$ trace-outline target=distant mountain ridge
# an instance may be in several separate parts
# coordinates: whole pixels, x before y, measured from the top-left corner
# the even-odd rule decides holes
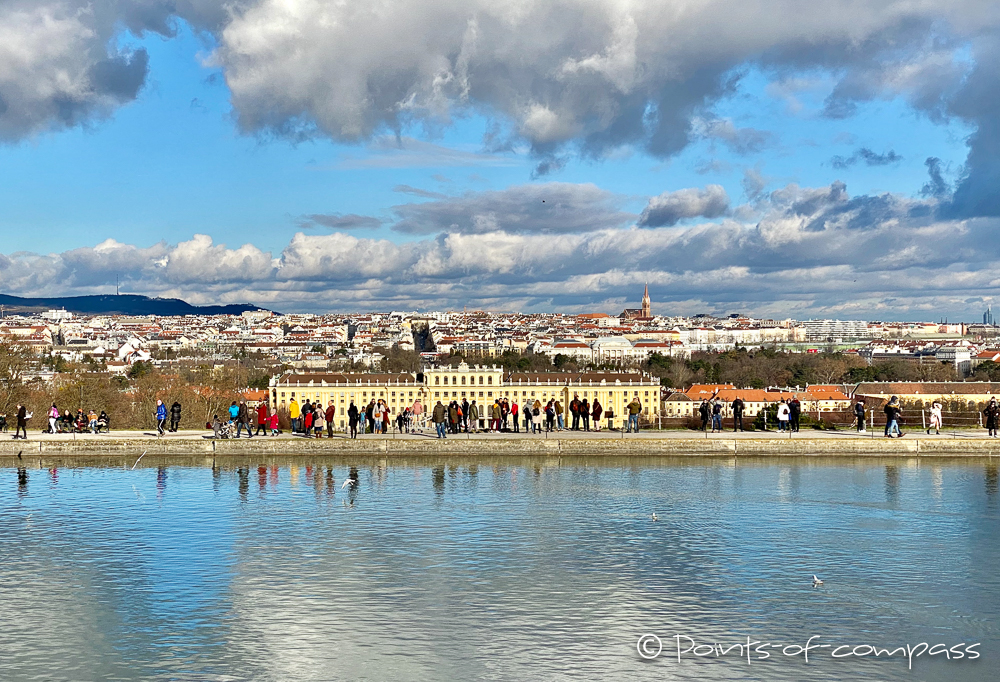
[[[180,299],[170,298],[154,298],[133,294],[32,298],[26,298],[0,294],[0,303],[8,313],[39,312],[50,309],[64,309],[71,313],[92,315],[103,314],[175,316],[190,315],[238,315],[248,311],[266,310],[251,304],[239,304],[195,306]]]

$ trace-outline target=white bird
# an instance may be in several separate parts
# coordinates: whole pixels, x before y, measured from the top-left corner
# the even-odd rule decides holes
[[[349,478],[344,481],[344,482],[342,486],[342,490],[348,487],[348,486],[352,486],[357,484],[357,480]]]
[[[813,578],[813,586],[816,587],[824,584],[823,580],[819,579],[814,573]]]
[[[651,517],[652,521],[654,521],[654,522],[658,520],[658,517],[656,513],[654,512]]]

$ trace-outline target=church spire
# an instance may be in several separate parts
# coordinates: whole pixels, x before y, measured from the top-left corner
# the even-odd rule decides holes
[[[648,281],[645,286],[644,293],[641,304],[642,310],[642,317],[647,318],[652,317],[651,312],[651,303],[650,298],[648,292]]]

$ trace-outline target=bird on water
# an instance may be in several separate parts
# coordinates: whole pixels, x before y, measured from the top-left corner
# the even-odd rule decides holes
[[[817,587],[824,584],[824,581],[820,579],[814,574],[812,577],[813,577],[813,587]]]

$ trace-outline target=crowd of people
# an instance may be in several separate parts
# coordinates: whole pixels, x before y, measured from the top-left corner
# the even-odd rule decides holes
[[[91,433],[110,432],[110,418],[104,410],[97,412],[93,409],[86,411],[81,407],[74,413],[67,409],[60,411],[56,404],[52,403],[47,413],[47,424],[42,433],[54,434],[69,433]],[[18,403],[16,411],[16,429],[14,438],[27,439],[27,422],[33,417],[33,413],[27,411],[27,407]],[[0,416],[3,423],[0,427],[6,430],[6,415]]]
[[[526,399],[521,401],[498,398],[481,407],[475,399],[453,400],[446,404],[439,401],[427,412],[419,400],[392,416],[386,401],[373,399],[360,409],[352,400],[347,412],[347,432],[352,439],[364,434],[384,434],[394,429],[402,435],[422,431],[432,423],[438,438],[446,438],[448,434],[487,432],[498,433],[532,433],[572,431],[601,431],[601,417],[611,420],[616,416],[595,398],[592,402],[575,394],[568,406],[568,424],[561,401],[555,398],[545,401]],[[280,436],[279,414],[263,402],[254,407],[248,406],[245,400],[233,400],[223,419],[216,415],[206,426],[218,438],[240,438],[245,429],[248,438],[263,435]],[[335,437],[337,409],[332,399],[327,406],[305,400],[301,405],[293,399],[288,408],[292,434],[310,438]],[[104,410],[61,410],[53,403],[47,412],[47,426],[42,433],[110,433],[110,418]],[[728,405],[719,398],[703,399],[698,408],[702,430],[722,433],[724,416],[732,416],[734,431],[744,431],[745,402],[738,396]],[[778,432],[799,432],[803,407],[796,396],[778,401],[775,414]],[[157,433],[179,432],[183,406],[176,401],[169,407],[157,399],[154,416]],[[882,407],[885,417],[884,437],[902,437],[902,407],[896,395]],[[993,396],[982,411],[983,423],[991,438],[1000,437],[1000,402]],[[27,439],[27,423],[34,415],[22,404],[18,404],[15,413],[15,438]],[[638,432],[642,406],[637,397],[626,406],[628,432]],[[939,433],[942,426],[942,404],[935,400],[928,411],[927,433]],[[866,433],[866,406],[862,398],[853,406],[858,433]],[[0,414],[0,431],[7,432],[9,426],[6,414]]]
[[[503,398],[496,398],[491,405],[479,406],[474,398],[470,403],[466,398],[461,402],[454,400],[446,405],[438,400],[432,411],[432,418],[438,438],[447,438],[448,433],[456,434],[462,432],[505,432],[520,433],[522,426],[525,433],[557,432],[566,430],[601,431],[600,418],[614,419],[613,411],[606,411],[596,397],[591,403],[587,398],[580,399],[577,394],[568,405],[570,424],[565,423],[565,413],[562,402],[553,397],[544,403],[540,400],[523,399],[520,403]],[[636,397],[627,407],[629,416],[628,431],[639,431],[639,416],[643,410],[641,404]]]

